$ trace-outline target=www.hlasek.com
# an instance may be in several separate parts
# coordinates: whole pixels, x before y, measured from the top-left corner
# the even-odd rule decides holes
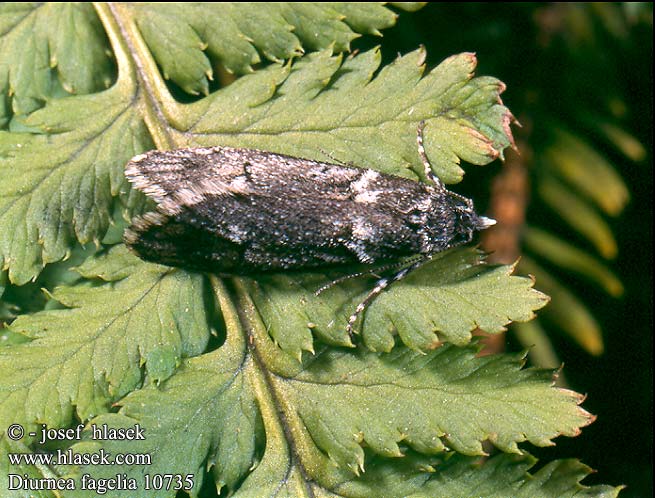
[[[112,454],[101,448],[92,452],[74,452],[72,448],[30,453],[7,453],[8,462],[11,467],[37,466],[59,467],[68,465],[82,467],[97,466],[102,476],[84,473],[75,477],[36,477],[32,474],[8,473],[8,491],[71,490],[86,490],[102,496],[109,491],[160,490],[179,490],[190,491],[194,486],[194,474],[163,473],[151,474],[145,473],[137,478],[129,477],[127,473],[118,473],[107,476],[100,466],[148,466],[152,464],[151,455],[147,453],[120,453]],[[128,428],[110,428],[104,424],[97,426],[93,424],[86,428],[85,434],[90,435],[84,440],[110,440],[133,441],[146,439],[144,429],[138,424]],[[33,438],[38,437],[38,444],[47,446],[48,441],[81,441],[84,427],[81,423],[76,428],[64,429],[49,429],[44,424],[39,432],[30,432],[26,434]],[[6,432],[8,438],[16,441],[22,439],[25,434],[23,427],[18,424],[12,424]]]

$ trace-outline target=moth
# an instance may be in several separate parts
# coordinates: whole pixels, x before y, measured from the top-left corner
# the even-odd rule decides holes
[[[126,167],[125,175],[133,185],[157,203],[156,210],[135,218],[123,236],[126,245],[142,259],[171,266],[216,273],[221,276],[254,275],[264,272],[318,269],[362,263],[373,270],[394,268],[398,270],[391,277],[380,278],[349,318],[346,331],[351,334],[358,317],[383,290],[418,268],[440,252],[471,241],[475,232],[493,225],[495,220],[476,214],[472,200],[448,190],[433,172],[423,144],[424,122],[420,122],[417,132],[417,144],[427,184],[367,169],[300,158],[253,149],[225,147],[191,148],[168,151],[151,151],[134,157]],[[340,278],[333,283],[366,273],[361,272]]]

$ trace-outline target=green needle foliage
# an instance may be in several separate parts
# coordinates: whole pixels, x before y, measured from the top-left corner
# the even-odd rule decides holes
[[[0,309],[7,322],[0,354],[0,431],[17,422],[30,431],[88,424],[83,441],[66,440],[40,446],[29,436],[19,442],[0,435],[0,486],[6,491],[8,473],[77,479],[78,490],[83,475],[134,478],[138,490],[108,492],[107,496],[175,496],[175,489],[144,490],[146,475],[170,473],[194,476],[190,496],[464,496],[617,496],[619,488],[579,484],[591,470],[576,461],[555,461],[530,474],[534,462],[523,446],[551,446],[557,436],[575,436],[595,418],[581,407],[582,395],[553,386],[554,371],[524,367],[524,355],[508,354],[481,357],[471,331],[501,332],[511,321],[529,321],[548,300],[527,277],[513,275],[514,265],[490,266],[473,247],[447,251],[378,298],[366,312],[354,342],[344,331],[347,318],[371,284],[365,279],[343,282],[317,297],[313,294],[332,274],[283,274],[228,280],[139,261],[119,241],[127,219],[146,210],[149,201],[131,189],[122,172],[129,158],[146,150],[213,145],[257,148],[313,159],[341,161],[419,180],[423,174],[415,139],[418,121],[426,120],[426,148],[438,175],[450,184],[463,178],[462,160],[484,166],[512,145],[511,114],[498,97],[505,86],[495,78],[475,76],[476,58],[471,53],[456,54],[428,72],[422,47],[383,66],[379,48],[346,56],[352,39],[393,26],[398,14],[381,4],[279,4],[73,4],[5,5],[0,8],[0,87],[4,130],[0,132],[0,290],[10,298]],[[148,465],[8,465],[9,454],[50,451],[56,448],[83,454],[94,452],[150,454]],[[90,425],[144,428],[145,440],[93,440]],[[225,88],[213,89],[213,77],[226,71],[244,75]],[[27,290],[43,286],[47,295],[37,300]],[[414,10],[421,5],[404,3],[395,8]],[[81,491],[62,491],[59,496],[80,496]]]

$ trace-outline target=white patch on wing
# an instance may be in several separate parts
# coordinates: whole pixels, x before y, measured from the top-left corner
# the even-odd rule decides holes
[[[236,193],[248,193],[247,182],[244,177],[238,177],[228,184],[214,178],[204,179],[197,184],[193,185],[188,185],[172,193],[172,195],[166,197],[162,196],[161,200],[156,198],[159,203],[159,209],[163,212],[169,215],[175,215],[180,213],[183,207],[193,206],[202,202],[209,196],[213,196],[232,195]],[[148,189],[152,189],[151,185]]]
[[[235,193],[244,194],[250,191],[249,185],[249,181],[246,176],[241,175],[234,178],[227,186],[227,192],[231,193]],[[207,187],[207,193],[217,194],[226,193],[225,187],[223,187],[222,191],[210,192],[210,186]]]
[[[369,188],[369,184],[373,182],[379,178],[379,173],[373,170],[366,170],[356,181],[351,184],[351,188],[355,193],[366,192]]]
[[[358,218],[353,222],[352,229],[352,238],[344,243],[352,252],[354,252],[360,262],[365,263],[369,263],[373,262],[373,258],[366,253],[366,241],[375,240],[376,235],[373,227],[364,218]]]
[[[355,196],[354,201],[360,203],[375,203],[381,191],[375,191],[364,191],[359,193]]]
[[[351,191],[355,194],[354,201],[360,203],[375,203],[378,197],[382,192],[379,190],[373,190],[370,185],[375,182],[380,176],[378,172],[371,170],[366,170],[356,181],[351,184]]]

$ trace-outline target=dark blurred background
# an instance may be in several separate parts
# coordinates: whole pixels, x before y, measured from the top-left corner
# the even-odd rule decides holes
[[[597,328],[598,339],[586,339],[566,322],[571,320],[566,307],[548,306],[555,311],[541,313],[539,323],[547,339],[546,356],[530,356],[534,363],[562,362],[564,386],[589,395],[583,406],[599,418],[576,438],[557,438],[555,448],[524,447],[544,463],[559,458],[577,458],[597,471],[582,484],[626,484],[622,497],[652,497],[652,119],[652,4],[543,4],[431,3],[416,13],[401,13],[397,26],[385,32],[382,41],[366,37],[354,43],[354,48],[366,49],[381,43],[385,63],[424,44],[427,50],[428,70],[450,55],[466,51],[477,53],[479,64],[476,74],[496,77],[508,85],[503,100],[524,127],[513,129],[521,147],[520,166],[526,170],[524,226],[536,226],[588,253],[617,276],[625,291],[612,294],[555,262],[536,259],[543,269],[542,282],[554,276],[562,290],[572,295]],[[558,172],[548,161],[561,128],[594,151],[616,171],[629,191],[630,200],[612,213],[597,210],[611,229],[618,246],[618,255],[599,254],[587,240],[557,215],[537,193],[542,182]],[[466,167],[467,175],[457,191],[475,197],[477,205],[490,207],[494,201],[490,186],[504,167],[497,161],[484,168]],[[498,347],[519,350],[527,345],[512,329]],[[516,234],[517,255],[532,259],[520,226]],[[587,203],[585,196],[572,187],[571,192]],[[540,271],[533,272],[540,288]]]

